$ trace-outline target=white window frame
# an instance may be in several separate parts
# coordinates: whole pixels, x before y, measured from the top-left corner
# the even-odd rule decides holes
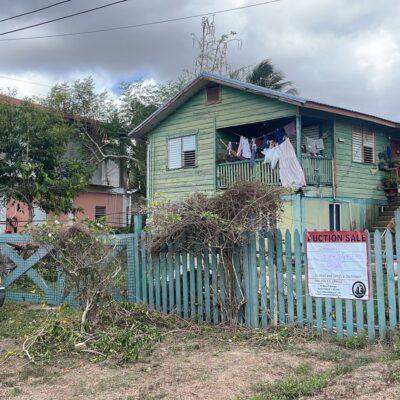
[[[175,170],[182,169],[197,168],[198,152],[197,134],[195,133],[167,138],[167,164],[166,166],[167,170]],[[195,157],[195,161],[194,165],[186,166],[184,164],[184,145],[185,145],[184,141],[194,136],[194,147]],[[170,144],[172,140],[176,141],[178,144],[180,140],[179,148],[180,146],[180,162],[175,166],[171,166]],[[192,150],[187,150],[190,151]]]
[[[333,220],[334,230],[342,230],[342,204],[337,202],[332,202],[334,203],[329,203],[328,210],[329,221],[329,225],[330,225],[330,207],[332,204],[333,208]],[[336,211],[338,207],[339,217],[339,229],[336,228],[338,228],[336,225]],[[331,226],[328,228],[331,229]]]
[[[364,164],[368,165],[372,165],[376,163],[375,132],[370,131],[366,129],[360,127],[352,126],[352,161],[356,163]],[[365,149],[364,143],[366,135],[372,135],[372,162],[366,162],[365,160],[364,147]],[[358,156],[355,152],[354,144],[355,138],[355,134],[361,135],[361,145],[360,149],[361,153],[359,156],[360,160],[359,161]]]

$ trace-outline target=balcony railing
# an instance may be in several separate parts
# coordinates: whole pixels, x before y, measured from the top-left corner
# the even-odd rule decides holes
[[[307,185],[328,186],[332,185],[332,157],[326,157],[302,155],[302,166],[305,176]]]
[[[263,164],[263,158],[255,161],[253,168],[248,161],[242,161],[222,163],[217,165],[218,188],[221,189],[227,188],[240,181],[254,181],[269,185],[280,186],[279,172],[279,168],[272,169],[270,164]],[[302,155],[302,165],[306,180],[307,185],[326,186],[332,185],[332,157],[318,157]]]

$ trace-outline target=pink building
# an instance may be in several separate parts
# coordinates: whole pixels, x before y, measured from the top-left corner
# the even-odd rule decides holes
[[[118,227],[124,227],[129,224],[130,208],[130,196],[127,191],[127,178],[126,169],[121,167],[125,163],[118,163],[111,160],[106,160],[99,164],[91,178],[89,187],[87,192],[81,193],[74,201],[74,207],[84,210],[77,213],[76,218],[80,218],[87,217],[93,219],[101,217],[105,217],[109,226]],[[0,207],[0,233],[9,232],[20,232],[27,223],[28,217],[28,211],[26,205],[19,202],[15,202],[6,207]],[[47,215],[40,209],[35,209],[34,223],[40,223],[49,220],[57,219],[64,222],[71,221],[75,217],[72,215]],[[7,96],[0,95],[0,102],[12,104],[17,106],[21,104],[21,101]]]

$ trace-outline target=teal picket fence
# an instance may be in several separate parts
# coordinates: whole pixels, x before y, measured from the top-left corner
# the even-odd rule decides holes
[[[400,321],[400,290],[399,269],[395,249],[400,249],[400,231],[394,236],[388,230],[384,233],[377,231],[370,235],[369,249],[371,292],[369,300],[349,300],[310,297],[307,292],[305,278],[305,251],[302,238],[297,230],[293,235],[288,230],[284,234],[279,231],[251,236],[247,244],[233,252],[232,259],[236,277],[235,290],[237,297],[237,303],[242,303],[238,323],[253,328],[265,328],[285,324],[313,327],[320,333],[329,332],[341,337],[366,334],[371,342],[396,334]],[[135,301],[144,303],[155,309],[165,313],[173,313],[180,317],[202,323],[220,324],[226,321],[226,293],[222,255],[212,249],[190,252],[169,247],[159,255],[151,255],[146,248],[146,233],[141,230],[141,219],[138,215],[135,219],[137,229],[134,235],[134,261]],[[400,216],[397,212],[397,226],[400,226]]]
[[[12,234],[0,234],[0,275],[2,279],[1,283],[6,289],[6,299],[23,302],[36,303],[45,303],[53,305],[59,305],[65,303],[72,305],[76,305],[75,293],[66,288],[65,282],[59,268],[46,257],[49,250],[34,244],[28,235]],[[119,301],[131,301],[135,298],[134,285],[129,278],[128,270],[133,268],[133,234],[121,234],[119,235],[111,235],[104,238],[110,246],[110,260],[116,257],[122,257],[123,268],[116,278],[111,289],[114,298]]]
[[[124,268],[111,289],[115,300],[147,304],[154,309],[167,314],[171,314],[200,323],[218,324],[227,322],[228,294],[236,296],[236,304],[240,304],[237,323],[252,328],[265,328],[285,324],[313,327],[320,333],[330,332],[340,337],[358,335],[367,335],[370,341],[396,334],[400,323],[400,267],[397,261],[396,249],[400,249],[400,232],[393,236],[388,230],[384,233],[377,231],[370,235],[369,249],[371,292],[369,300],[346,300],[327,298],[315,298],[308,295],[305,282],[306,264],[303,236],[298,232],[268,232],[250,236],[246,244],[232,251],[231,258],[235,279],[230,291],[226,286],[224,260],[220,252],[212,248],[188,251],[166,245],[165,251],[156,255],[150,253],[147,246],[148,234],[142,228],[142,216],[134,216],[135,230],[133,234],[111,236],[107,239],[113,248],[113,257],[124,257]],[[30,237],[22,235],[0,235],[0,266],[7,299],[35,303],[45,302],[56,305],[64,303],[74,304],[74,293],[67,291],[61,272],[54,266],[45,264],[47,250],[36,246],[29,248]],[[400,213],[396,212],[396,225],[400,227]]]

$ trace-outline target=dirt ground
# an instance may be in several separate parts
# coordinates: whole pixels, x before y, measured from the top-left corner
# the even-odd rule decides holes
[[[105,399],[109,400],[192,399],[277,399],[286,397],[257,397],[257,386],[274,383],[292,377],[299,379],[336,368],[355,360],[361,360],[360,366],[332,378],[328,386],[306,398],[323,399],[370,399],[379,400],[400,398],[400,361],[386,361],[384,348],[376,347],[360,350],[350,350],[327,341],[298,339],[282,346],[260,346],[248,341],[237,341],[231,338],[183,337],[172,333],[156,346],[155,352],[144,361],[126,366],[119,366],[109,362],[93,363],[79,356],[61,357],[50,365],[38,366],[27,363],[26,359],[14,355],[5,359],[7,352],[20,350],[20,344],[11,339],[0,339],[0,399],[34,400]]]

